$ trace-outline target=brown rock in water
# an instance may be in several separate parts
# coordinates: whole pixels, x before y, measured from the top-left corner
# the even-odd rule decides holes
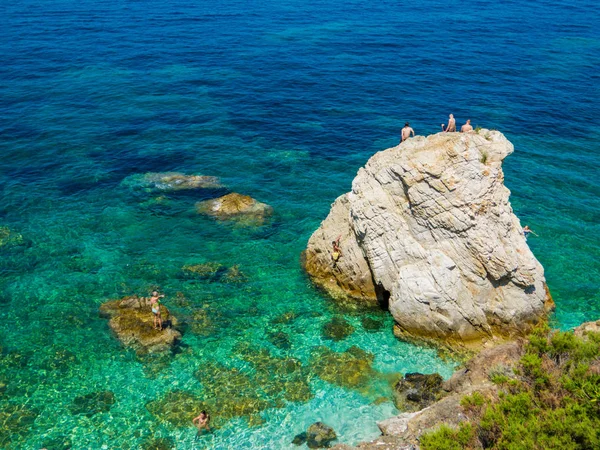
[[[398,381],[394,388],[394,394],[396,407],[402,411],[414,411],[422,409],[428,406],[439,398],[442,390],[443,378],[437,373],[432,374],[408,373]]]
[[[139,354],[170,351],[181,337],[181,333],[174,328],[177,324],[177,320],[164,305],[160,305],[161,314],[163,323],[163,330],[154,330],[154,319],[151,309],[150,302],[148,298],[134,296],[106,302],[100,306],[100,315],[105,318],[109,318],[109,326],[123,344],[136,350]]]
[[[232,193],[219,198],[200,202],[195,205],[199,214],[205,214],[220,220],[233,220],[245,225],[263,225],[266,219],[272,215],[272,207],[256,200],[249,196],[236,193]]]

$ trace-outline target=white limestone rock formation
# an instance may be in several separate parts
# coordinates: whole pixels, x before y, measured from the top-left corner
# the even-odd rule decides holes
[[[544,318],[553,304],[545,283],[543,268],[533,255],[526,242],[518,219],[513,213],[509,200],[509,191],[503,184],[502,160],[513,151],[513,145],[498,131],[482,130],[474,133],[444,133],[411,139],[396,147],[377,153],[359,171],[353,182],[352,191],[335,200],[329,215],[310,239],[304,256],[305,268],[315,282],[334,296],[387,303],[397,325],[395,331],[402,336],[426,340],[443,341],[451,345],[479,346],[485,340],[522,334],[533,324]],[[342,255],[335,265],[332,256],[332,242],[341,234]]]

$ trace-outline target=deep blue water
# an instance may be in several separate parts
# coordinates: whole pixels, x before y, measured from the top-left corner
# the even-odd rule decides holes
[[[331,0],[327,2],[273,1],[21,1],[0,3],[0,155],[0,226],[23,238],[0,247],[0,344],[4,349],[0,380],[0,416],[18,405],[34,412],[35,421],[19,435],[0,430],[0,444],[10,448],[64,448],[57,444],[70,440],[73,449],[136,448],[153,438],[170,439],[177,448],[288,448],[293,437],[317,419],[334,425],[342,442],[353,443],[377,436],[376,421],[395,413],[386,381],[353,390],[311,377],[311,400],[281,403],[251,416],[228,420],[214,433],[195,442],[193,427],[175,427],[149,412],[145,405],[177,389],[202,397],[208,388],[192,375],[210,360],[244,369],[240,341],[268,350],[272,357],[296,358],[312,371],[314,346],[323,345],[340,352],[354,345],[374,355],[373,368],[384,374],[413,371],[451,373],[454,362],[441,360],[433,351],[396,341],[391,334],[391,319],[382,312],[355,313],[339,307],[314,290],[300,269],[299,254],[336,197],[349,190],[357,170],[374,152],[396,145],[403,122],[410,121],[417,134],[434,134],[452,111],[460,125],[469,117],[474,125],[501,130],[515,145],[516,152],[505,161],[505,175],[515,213],[538,234],[529,244],[544,267],[557,308],[552,322],[563,329],[600,317],[600,202],[600,90],[600,8],[590,0],[451,4],[432,0],[404,3]],[[119,344],[97,312],[101,302],[131,294],[144,295],[160,286],[172,311],[185,319],[201,308],[215,324],[209,332],[184,332],[184,351],[155,373]],[[257,229],[226,225],[196,214],[193,206],[205,193],[158,196],[131,188],[132,175],[168,171],[218,176],[229,190],[250,195],[274,207],[273,221]],[[240,267],[248,282],[236,285],[181,277],[181,266],[207,262]],[[110,411],[87,416],[71,412],[74,397],[108,389],[116,397]],[[343,317],[355,327],[353,335],[337,343],[323,338],[321,327],[333,317]],[[280,349],[269,338],[273,332],[286,333],[290,348]],[[366,330],[363,314],[386,325],[380,330]],[[291,311],[298,319],[284,326],[275,319]],[[174,301],[179,291],[189,300],[185,304]]]

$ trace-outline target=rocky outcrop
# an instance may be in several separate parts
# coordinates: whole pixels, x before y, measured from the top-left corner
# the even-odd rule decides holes
[[[419,378],[420,384],[429,385],[435,385],[437,391],[433,395],[442,398],[425,408],[415,412],[405,412],[396,416],[377,423],[383,435],[372,442],[359,444],[355,447],[340,445],[333,448],[338,450],[361,449],[365,450],[374,449],[419,449],[419,438],[425,431],[433,429],[443,423],[452,426],[457,426],[467,418],[460,403],[462,398],[476,391],[481,393],[485,396],[495,396],[500,388],[491,381],[494,375],[505,373],[513,374],[513,370],[524,353],[524,340],[518,340],[481,351],[478,355],[467,362],[464,367],[455,372],[451,378],[441,384],[441,393],[437,393],[438,380],[431,378],[427,380]]]
[[[307,447],[312,449],[321,448],[329,448],[332,442],[338,438],[333,428],[321,422],[316,422],[309,426],[307,431],[295,436],[294,440],[291,442],[295,445],[301,445],[306,443]]]
[[[218,178],[213,176],[197,175],[188,175],[176,172],[165,172],[161,173],[155,173],[137,174],[127,177],[122,183],[134,189],[139,189],[150,192],[174,192],[187,190],[210,189],[218,189],[223,187]]]
[[[196,203],[196,208],[199,213],[208,215],[217,219],[224,220],[232,220],[244,225],[262,225],[265,221],[272,213],[272,207],[264,203],[258,201],[249,196],[236,193],[231,193],[221,197]]]
[[[123,344],[134,349],[140,356],[148,353],[167,352],[171,350],[181,337],[181,333],[174,328],[177,324],[177,320],[164,305],[160,305],[163,329],[159,330],[154,329],[154,319],[148,298],[134,296],[106,302],[100,306],[100,316],[109,319],[109,326]]]
[[[411,411],[423,409],[438,399],[442,388],[443,378],[438,374],[407,373],[404,377],[399,380],[394,387],[394,394],[395,404],[398,409],[404,411]]]
[[[344,297],[369,302],[376,300],[387,304],[396,322],[396,334],[405,338],[441,342],[454,346],[479,346],[486,340],[523,334],[533,324],[543,319],[553,304],[545,283],[543,269],[528,247],[519,222],[509,203],[509,191],[503,184],[502,160],[514,150],[512,144],[498,131],[481,130],[477,133],[445,133],[410,139],[398,146],[375,154],[354,179],[351,192],[338,198],[332,206],[330,213],[310,239],[304,257],[304,264],[315,283],[337,298]],[[342,255],[334,262],[332,242],[339,237]]]

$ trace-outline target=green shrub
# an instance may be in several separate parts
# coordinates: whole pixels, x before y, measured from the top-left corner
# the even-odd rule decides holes
[[[462,450],[469,447],[469,445],[475,437],[474,431],[470,423],[462,423],[457,430],[445,425],[443,425],[435,431],[433,432],[423,434],[420,438],[420,446],[422,450]]]
[[[525,353],[514,370],[515,378],[510,377],[500,370],[490,370],[490,379],[501,386],[497,399],[486,399],[478,392],[462,398],[461,405],[471,422],[463,423],[457,431],[447,426],[423,435],[421,441],[423,450],[484,448],[510,450],[585,450],[600,449],[600,333],[589,333],[583,339],[570,332],[551,332],[545,325],[533,331],[525,348]]]

